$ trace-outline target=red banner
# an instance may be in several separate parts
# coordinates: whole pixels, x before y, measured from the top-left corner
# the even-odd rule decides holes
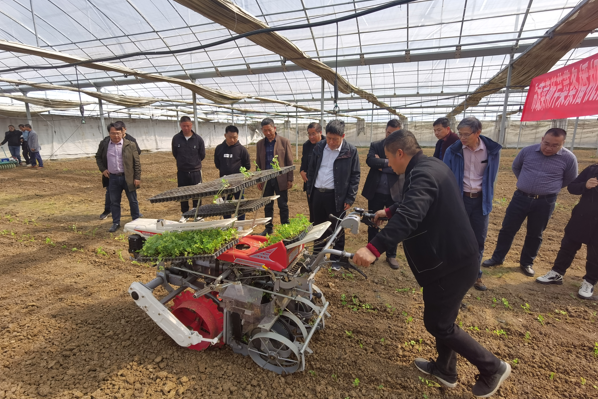
[[[598,114],[598,54],[548,73],[533,78],[527,96],[521,119],[523,121],[531,121],[560,119]]]

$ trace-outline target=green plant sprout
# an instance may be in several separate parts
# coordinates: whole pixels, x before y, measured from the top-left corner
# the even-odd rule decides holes
[[[384,345],[385,343],[385,338],[381,338],[380,342]]]
[[[555,313],[563,315],[565,315],[566,317],[567,313],[567,312],[556,309],[555,312]]]
[[[503,298],[501,299],[503,304],[506,309],[512,309],[512,308],[509,304],[508,300],[505,298]]]
[[[257,172],[261,171],[261,170],[256,161],[254,160],[253,162],[256,167],[256,170]]]
[[[413,317],[412,316],[408,316],[410,317],[407,317],[405,321],[406,323],[407,324],[408,324],[413,321]]]
[[[476,326],[470,326],[469,329],[473,331],[480,331],[478,327]]]
[[[381,384],[376,388],[379,390],[383,390],[384,388],[385,387]]]
[[[514,358],[512,362],[515,364],[518,364],[519,362],[518,358],[515,358],[515,360]]]
[[[216,195],[214,195],[213,199],[213,203],[216,204],[218,199],[222,196],[222,191],[223,193],[224,189],[228,188],[230,185],[226,179],[222,178],[221,180],[221,184],[222,184],[219,190]]]
[[[596,342],[594,347],[593,349],[594,357],[597,358],[598,356],[598,342]]]
[[[537,319],[543,327],[545,325],[544,322],[545,319],[544,318],[541,314],[539,315],[538,315]]]
[[[352,338],[353,336],[353,335],[352,331],[349,331],[345,330],[345,332],[348,338]]]
[[[582,386],[586,384],[586,379],[582,377],[580,377],[581,381],[581,384]]]
[[[122,255],[122,250],[118,252],[119,258],[121,261],[125,262],[125,260]]]
[[[360,380],[358,378],[355,378],[354,382],[353,380],[353,385],[356,389],[359,385]]]
[[[99,256],[108,256],[108,254],[104,251],[102,247],[98,247],[96,251],[96,254]]]
[[[398,288],[394,291],[397,292],[407,292],[411,289],[409,288]]]
[[[529,331],[526,331],[525,336],[526,337],[524,337],[526,341],[529,341],[531,339],[531,335]]]
[[[549,378],[550,380],[554,380],[554,378],[555,372],[551,372]]]
[[[250,179],[253,174],[248,171],[245,167],[240,167],[239,171],[244,175],[246,179]]]
[[[496,329],[498,330],[494,330],[493,333],[495,333],[499,338],[501,335],[504,336],[506,338],[508,338],[507,333],[503,330],[502,329],[500,330]]]
[[[311,376],[314,377],[316,376],[316,372],[312,370],[310,370],[308,371]]]
[[[46,241],[45,239],[46,244],[53,246],[55,246],[55,244],[50,237],[46,237]]]
[[[527,303],[524,304],[526,305],[521,305],[521,307],[526,313],[530,313],[530,305]]]
[[[440,387],[440,385],[434,381],[431,381],[427,379],[420,376],[421,377],[418,377],[420,381],[421,382],[425,385],[429,387]]]
[[[345,306],[347,305],[346,298],[346,294],[342,294],[341,297],[341,303],[344,307]]]
[[[280,165],[279,164],[278,155],[275,155],[272,160],[270,165],[271,165],[274,170],[280,171],[281,169]]]

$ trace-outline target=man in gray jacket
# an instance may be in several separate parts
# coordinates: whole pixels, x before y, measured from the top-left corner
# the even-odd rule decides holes
[[[29,124],[25,124],[24,129],[29,132],[28,137],[28,144],[30,152],[30,158],[31,164],[33,169],[39,168],[43,168],[43,161],[40,154],[41,148],[39,144],[38,138],[38,134],[32,130],[32,126]]]

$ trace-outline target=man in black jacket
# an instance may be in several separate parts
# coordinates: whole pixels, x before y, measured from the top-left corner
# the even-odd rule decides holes
[[[243,167],[249,172],[251,166],[249,153],[245,147],[238,142],[238,127],[231,125],[225,128],[225,140],[215,148],[214,161],[216,167],[220,173],[220,177],[240,173],[240,168]],[[233,197],[238,200],[241,192],[229,195],[227,199],[231,201]],[[240,215],[237,220],[245,220],[245,215]],[[230,216],[224,216],[224,218],[230,218]]]
[[[578,292],[578,297],[585,299],[593,299],[594,287],[598,281],[598,165],[590,165],[576,179],[567,186],[568,191],[574,195],[581,195],[580,202],[573,208],[570,220],[565,228],[565,234],[562,240],[560,249],[556,258],[552,269],[545,275],[536,279],[537,283],[562,285],[564,276],[582,245],[587,244],[586,273],[582,280],[582,284]]]
[[[410,267],[418,283],[423,287],[424,323],[428,332],[435,337],[438,356],[436,362],[419,358],[415,360],[415,366],[424,373],[433,375],[446,387],[455,387],[457,383],[457,353],[462,356],[478,368],[480,374],[473,388],[473,395],[480,397],[488,397],[495,393],[510,373],[510,364],[501,361],[455,324],[462,299],[477,279],[479,268],[477,242],[461,199],[461,193],[451,170],[441,161],[436,158],[424,156],[412,132],[401,130],[391,134],[385,141],[385,151],[390,165],[397,174],[405,173],[403,201],[376,213],[376,223],[383,217],[389,217],[388,225],[366,246],[356,252],[353,259],[358,265],[366,267],[389,248],[395,248],[399,242],[404,242],[404,250]]]
[[[198,184],[202,182],[201,170],[202,166],[202,162],[205,157],[205,147],[203,139],[192,130],[193,124],[189,116],[183,116],[180,120],[181,131],[174,136],[172,142],[172,153],[176,160],[177,166],[177,175],[178,187],[189,186]],[[181,211],[183,214],[189,210],[189,201],[181,201]],[[193,199],[193,208],[197,207],[198,201]],[[180,221],[183,222],[187,220],[183,215]]]
[[[300,174],[304,183],[303,187],[303,191],[307,191],[307,173],[309,164],[309,160],[316,144],[321,141],[326,139],[322,135],[322,128],[320,124],[315,122],[311,122],[307,127],[308,139],[303,145],[302,152],[301,164],[300,169]],[[308,207],[310,211],[310,221],[314,222],[313,221],[311,207],[309,199],[309,196],[307,196],[308,203]]]
[[[9,150],[12,157],[18,160],[18,166],[22,165],[21,164],[20,150],[21,138],[22,134],[20,130],[16,130],[13,125],[8,125],[9,130],[5,132],[5,136],[4,140],[0,144],[0,146],[8,142]]]
[[[330,213],[340,218],[345,211],[354,203],[359,185],[360,173],[359,157],[356,148],[344,139],[344,122],[340,120],[332,120],[326,127],[326,142],[322,141],[315,145],[309,164],[308,171],[307,192],[312,204],[313,216],[313,223],[318,224],[328,221]],[[344,231],[340,231],[333,249],[343,251],[345,242]],[[324,242],[333,232],[336,224],[334,221],[321,238]],[[332,268],[340,271],[339,257],[330,257],[334,262]],[[323,244],[314,247],[314,252],[319,252],[323,246]]]
[[[99,217],[100,221],[106,219],[111,213],[111,204],[109,188],[109,180],[106,176],[102,176],[102,185],[106,188],[105,203],[105,208],[103,213]],[[109,134],[112,126],[117,130],[122,131],[123,137],[130,141],[134,143],[140,156],[141,150],[135,138],[129,134],[126,133],[126,126],[124,122],[120,121],[115,121],[117,122],[111,123],[107,128]],[[107,146],[111,137],[108,136],[103,139],[103,143],[104,141]],[[138,216],[142,217],[143,215]]]
[[[374,211],[380,210],[390,206],[399,200],[393,200],[390,189],[399,183],[399,177],[388,165],[388,161],[384,153],[384,145],[385,139],[371,143],[366,162],[370,169],[363,189],[362,194],[368,201],[368,209]],[[392,269],[399,269],[399,264],[396,259],[396,248],[391,248],[386,252],[387,262]],[[394,131],[401,129],[401,122],[397,119],[392,119],[387,123],[386,130],[386,138]],[[372,240],[378,231],[376,228],[368,227],[368,241]]]

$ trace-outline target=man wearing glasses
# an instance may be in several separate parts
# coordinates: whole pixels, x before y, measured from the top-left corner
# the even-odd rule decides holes
[[[535,273],[532,267],[542,242],[543,233],[554,210],[557,194],[577,177],[578,169],[577,159],[572,152],[563,147],[566,137],[566,131],[559,128],[552,128],[547,131],[539,144],[532,145],[522,149],[513,162],[512,169],[517,179],[517,188],[509,205],[499,234],[496,248],[491,258],[483,262],[483,266],[490,267],[502,264],[512,244],[514,237],[519,230],[523,222],[527,217],[527,231],[520,257],[520,268],[525,275],[533,277]]]
[[[444,157],[444,161],[452,171],[456,178],[461,191],[466,212],[477,241],[479,253],[479,263],[481,263],[487,234],[489,217],[492,207],[494,188],[499,166],[501,145],[481,134],[482,126],[481,122],[475,117],[467,117],[462,120],[457,127],[459,139],[446,150]],[[481,269],[473,287],[483,292],[487,289],[481,278],[482,274]]]

